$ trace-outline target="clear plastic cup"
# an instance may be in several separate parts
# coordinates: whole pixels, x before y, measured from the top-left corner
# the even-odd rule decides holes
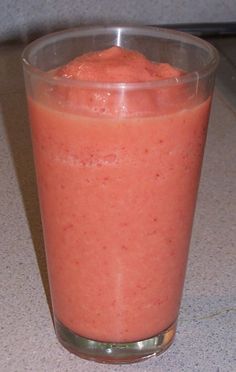
[[[158,28],[114,26],[78,28],[55,33],[41,38],[30,44],[23,53],[23,61],[38,187],[56,334],[61,343],[70,351],[82,357],[100,362],[125,363],[137,361],[163,352],[173,341],[182,293],[194,212],[218,55],[209,43],[187,34]],[[87,52],[109,48],[114,45],[139,51],[152,61],[169,64],[186,72],[183,76],[148,82],[128,83],[85,81],[54,77],[48,72]]]

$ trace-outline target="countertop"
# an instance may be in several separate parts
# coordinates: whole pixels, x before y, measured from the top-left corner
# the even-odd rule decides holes
[[[221,51],[221,62],[218,73],[197,206],[195,217],[188,267],[176,338],[174,343],[164,354],[136,364],[124,365],[105,365],[83,360],[66,351],[58,342],[55,336],[48,301],[49,297],[43,244],[34,173],[20,56],[23,46],[18,44],[0,45],[0,100],[1,104],[0,131],[0,217],[1,232],[0,251],[0,296],[1,300],[0,323],[0,339],[1,347],[0,372],[55,372],[77,371],[84,372],[127,372],[170,372],[236,372],[236,366],[236,234],[236,48],[236,37],[222,39],[210,39]]]

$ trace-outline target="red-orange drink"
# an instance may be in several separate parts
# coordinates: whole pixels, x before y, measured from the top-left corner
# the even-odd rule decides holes
[[[56,322],[76,336],[102,343],[132,343],[151,338],[169,329],[173,329],[178,315],[184,278],[201,164],[209,113],[210,97],[190,99],[187,85],[177,83],[185,75],[183,71],[167,64],[150,62],[140,53],[117,47],[108,49],[83,55],[60,67],[47,73],[52,80],[64,79],[65,85],[48,87],[45,82],[38,84],[36,98],[29,95],[29,107],[36,168],[53,306]],[[106,83],[142,83],[153,82],[173,78],[177,82],[161,90],[158,86],[153,90],[147,85],[142,88],[120,93],[108,87]],[[99,86],[93,87],[67,85],[67,81],[96,82]],[[103,89],[98,83],[104,83]]]

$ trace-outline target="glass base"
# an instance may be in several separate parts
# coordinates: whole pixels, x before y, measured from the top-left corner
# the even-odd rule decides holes
[[[66,327],[59,321],[55,318],[55,328],[57,336],[60,342],[66,349],[82,358],[102,363],[111,363],[120,364],[137,362],[148,358],[152,356],[157,356],[166,350],[172,343],[175,335],[176,327],[176,322],[159,334],[150,338],[134,342],[121,343],[107,342],[101,342],[92,340],[79,336]]]

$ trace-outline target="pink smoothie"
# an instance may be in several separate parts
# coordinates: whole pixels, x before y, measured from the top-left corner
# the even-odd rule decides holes
[[[56,318],[73,332],[90,339],[115,342],[136,341],[154,336],[174,323],[177,318],[181,297],[203,150],[209,110],[209,100],[195,105],[186,103],[186,92],[183,86],[163,90],[143,89],[123,94],[104,88],[90,89],[66,86],[38,94],[38,98],[29,97],[32,133],[42,216],[53,305]],[[52,72],[56,79],[63,77],[69,80],[82,80],[102,82],[144,82],[180,76],[184,73],[166,64],[154,64],[138,53],[114,47],[105,51],[87,54]]]

